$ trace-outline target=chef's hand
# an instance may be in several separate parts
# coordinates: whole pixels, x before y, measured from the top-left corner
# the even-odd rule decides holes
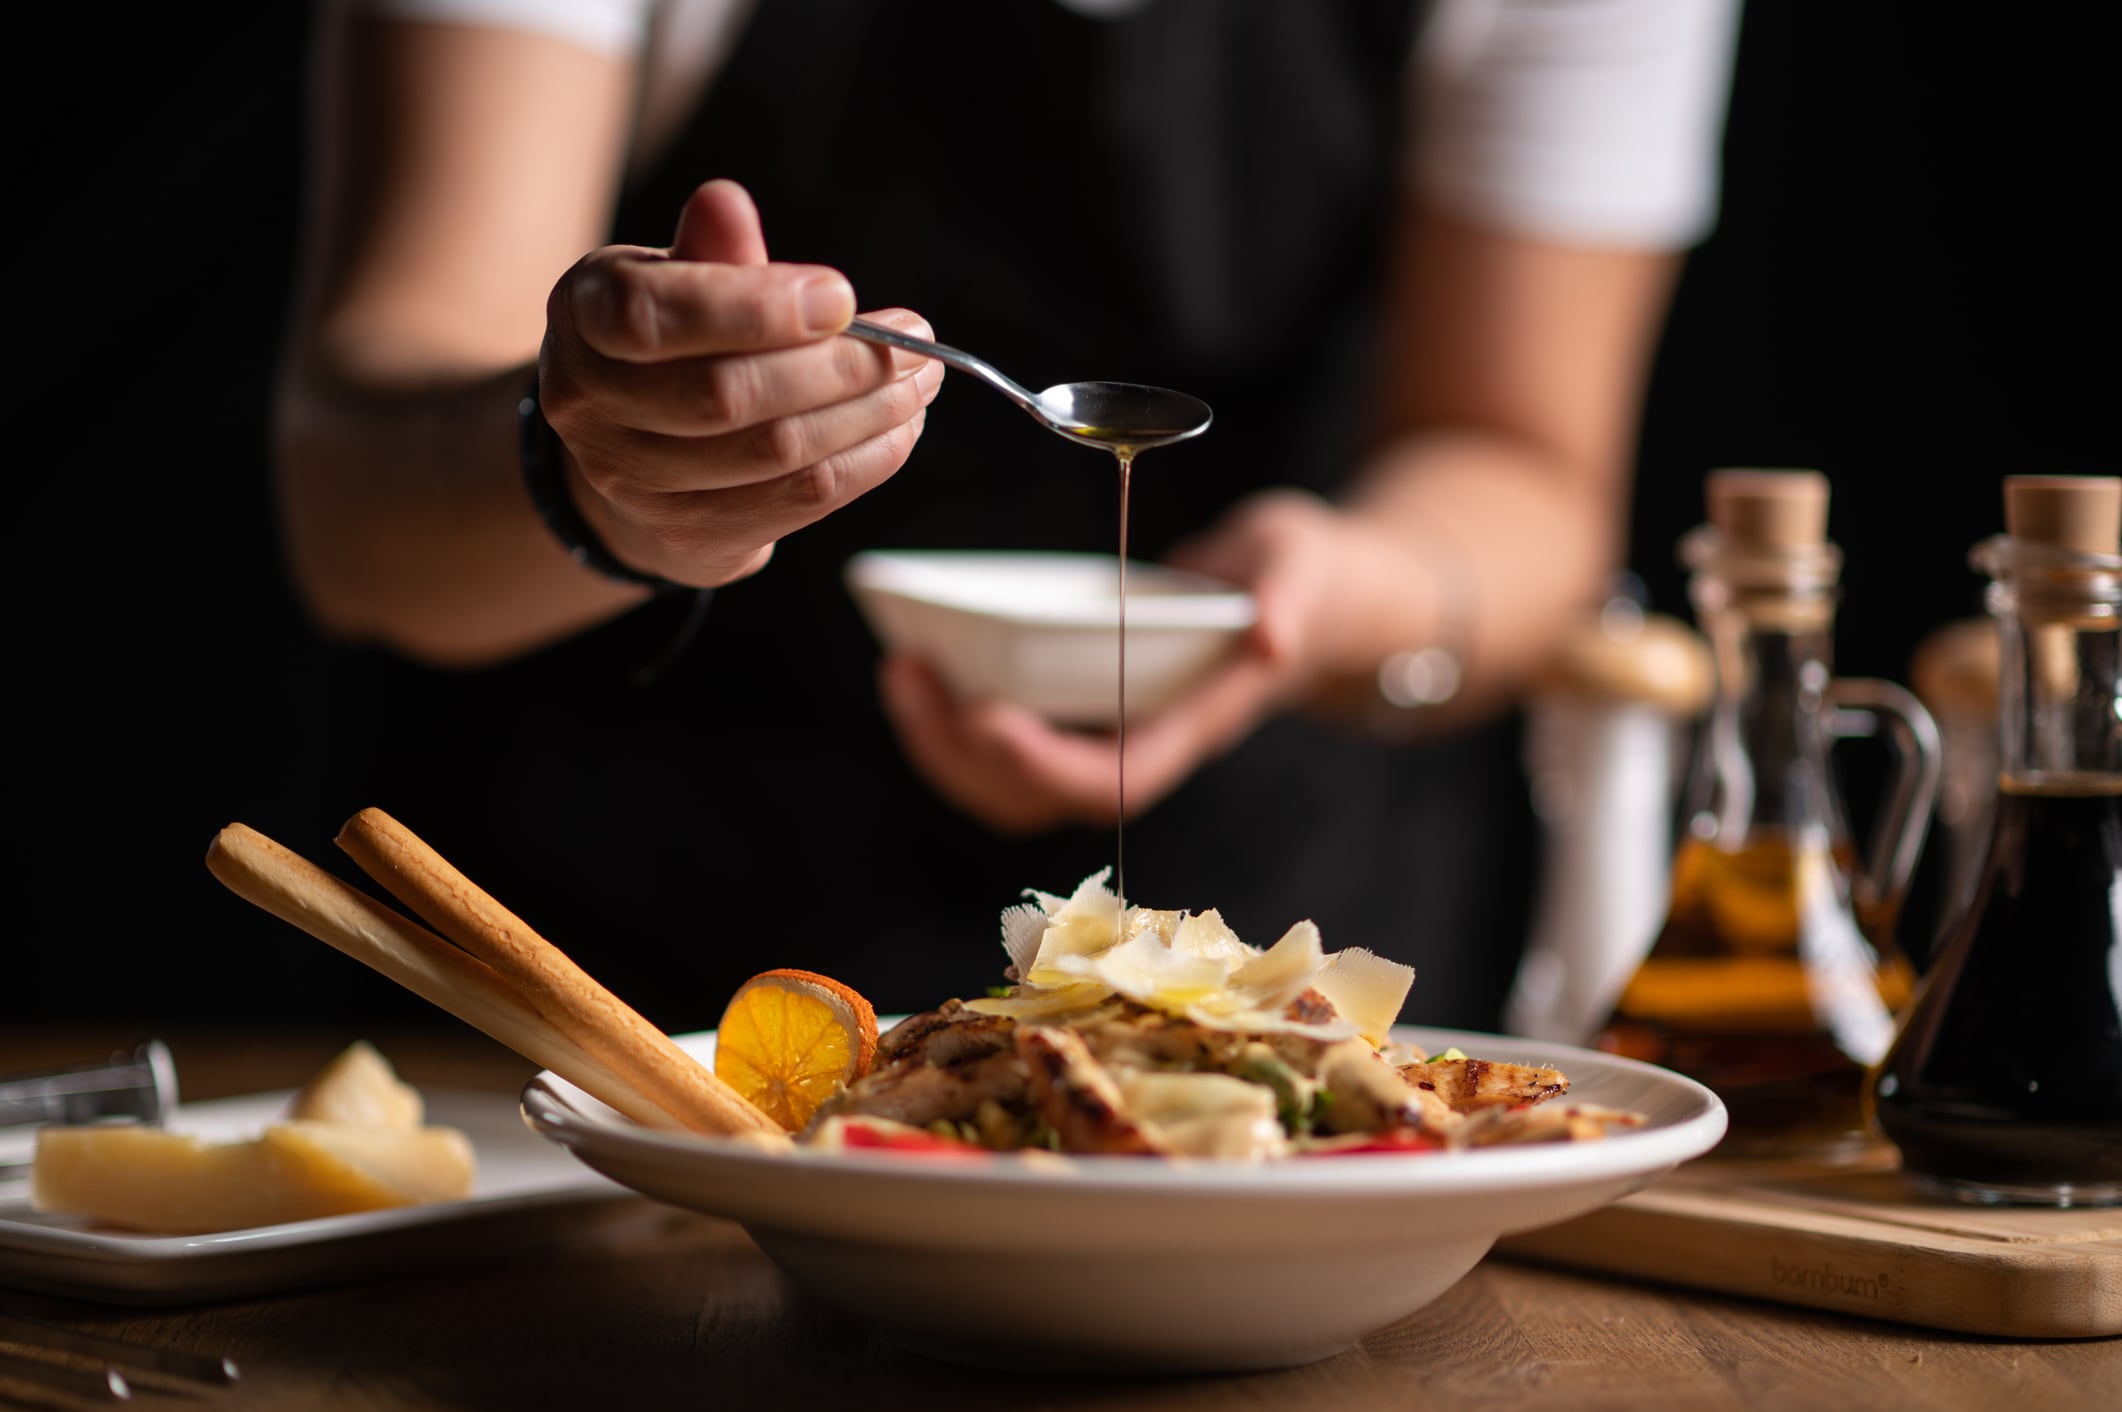
[[[689,197],[668,252],[632,246],[604,246],[581,259],[551,290],[541,360],[541,405],[565,448],[570,488],[586,518],[617,557],[640,569],[698,587],[722,584],[757,571],[770,557],[775,540],[826,515],[884,481],[907,460],[943,378],[941,363],[838,334],[856,312],[853,290],[844,276],[824,266],[769,263],[758,213],[741,185],[711,180]],[[889,310],[865,316],[922,338],[933,337],[927,322],[905,310]]]
[[[1301,698],[1333,650],[1335,563],[1350,530],[1341,514],[1309,495],[1280,490],[1243,502],[1203,537],[1174,549],[1169,562],[1246,588],[1256,600],[1256,621],[1231,658],[1181,699],[1154,716],[1130,722],[1126,733],[1126,814],[1132,818],[1165,797],[1204,763],[1238,743],[1269,715]],[[957,700],[926,662],[894,655],[880,665],[880,691],[885,711],[913,768],[943,797],[971,817],[1006,835],[1034,834],[1065,824],[1109,824],[1119,814],[1119,742],[1113,734],[1063,730],[1023,707],[998,700]]]

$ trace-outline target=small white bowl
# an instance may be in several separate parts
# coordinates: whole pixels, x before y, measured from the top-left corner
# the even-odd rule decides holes
[[[886,647],[928,660],[957,695],[1006,699],[1067,725],[1110,726],[1118,719],[1118,566],[1115,556],[1065,553],[957,551],[871,551],[853,557],[845,569],[846,582],[871,630]],[[1127,564],[1126,633],[1127,718],[1153,714],[1178,698],[1232,652],[1256,616],[1251,596],[1219,581],[1132,559]]]
[[[740,1222],[770,1259],[807,1292],[877,1326],[901,1346],[949,1360],[997,1368],[1087,1372],[1222,1372],[1290,1366],[1329,1356],[1426,1306],[1484,1257],[1498,1237],[1567,1220],[1618,1199],[1715,1145],[1727,1125],[1721,1101],[1693,1080],[1647,1064],[1554,1043],[1410,1027],[1394,1034],[1434,1052],[1454,1043],[1476,1056],[1561,1067],[1571,1080],[1569,1099],[1643,1111],[1647,1125],[1597,1140],[1433,1153],[1298,1158],[1261,1164],[1085,1156],[1056,1168],[1011,1156],[949,1160],[885,1153],[796,1151],[776,1156],[727,1140],[643,1129],[549,1071],[527,1084],[521,1107],[532,1128],[602,1174],[662,1202]],[[680,1046],[711,1067],[714,1035],[677,1036]]]

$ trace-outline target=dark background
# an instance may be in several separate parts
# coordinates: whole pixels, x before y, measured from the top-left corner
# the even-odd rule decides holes
[[[437,1012],[225,892],[199,861],[218,827],[245,820],[333,868],[332,833],[365,800],[346,792],[404,667],[312,639],[283,589],[269,525],[264,416],[296,231],[306,7],[242,2],[65,21],[18,49],[18,65],[53,60],[56,93],[12,90],[6,353],[14,495],[15,902],[0,944],[0,1025],[78,1018],[193,1024],[325,1020],[423,1021]],[[2001,526],[1998,477],[2009,472],[2117,472],[2118,302],[2109,219],[2115,127],[2106,33],[2005,22],[1996,8],[1755,0],[1746,16],[1729,128],[1724,216],[1688,268],[1655,376],[1641,456],[1632,559],[1659,610],[1687,614],[1673,542],[1701,517],[1700,475],[1714,465],[1816,466],[1834,481],[1831,533],[1849,554],[1838,650],[1843,671],[1905,678],[1912,648],[1929,629],[1980,607],[1966,549]],[[712,1022],[712,1009],[661,1009],[650,996],[642,1009],[672,1028]],[[1906,925],[1917,940],[1930,923],[1920,894]]]

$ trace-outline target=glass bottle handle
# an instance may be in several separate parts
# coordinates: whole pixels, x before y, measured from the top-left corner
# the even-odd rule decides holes
[[[1891,739],[1896,759],[1894,780],[1874,826],[1872,845],[1859,882],[1871,901],[1891,915],[1897,912],[1909,886],[1931,818],[1941,776],[1942,752],[1939,730],[1929,712],[1911,692],[1889,681],[1860,678],[1835,678],[1824,692],[1826,732],[1837,739],[1868,738],[1880,734],[1882,726]]]

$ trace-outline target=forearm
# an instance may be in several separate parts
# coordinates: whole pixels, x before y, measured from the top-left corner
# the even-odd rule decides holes
[[[1555,452],[1490,428],[1439,428],[1407,433],[1379,449],[1342,505],[1352,535],[1366,550],[1352,556],[1321,674],[1325,702],[1370,707],[1379,702],[1378,667],[1396,654],[1439,646],[1456,657],[1463,677],[1450,701],[1424,715],[1423,725],[1440,727],[1482,717],[1510,701],[1576,618],[1597,604],[1623,553],[1624,530],[1606,480],[1562,463]]]
[[[274,403],[274,491],[284,559],[301,602],[318,628],[344,640],[375,643],[438,665],[476,665],[517,655],[624,610],[642,591],[607,582],[572,563],[536,514],[519,470],[516,410],[545,332],[545,301],[556,280],[604,235],[634,93],[629,62],[542,35],[494,26],[400,21],[337,2],[319,9],[306,215],[296,297]]]
[[[320,628],[344,640],[377,643],[436,665],[471,666],[506,659],[588,627],[639,602],[645,591],[602,580],[572,561],[539,518],[524,487],[518,454],[517,407],[529,379],[528,365],[481,375],[438,375],[415,380],[361,376],[298,360],[284,373],[275,426],[277,511],[291,576],[306,609]]]
[[[1405,724],[1440,727],[1492,711],[1519,691],[1576,616],[1593,606],[1623,553],[1638,409],[1678,259],[1666,254],[1555,245],[1474,226],[1411,208],[1389,284],[1391,327],[1372,450],[1341,502],[1351,535],[1368,548],[1336,607],[1330,657],[1319,672],[1331,701],[1378,704],[1377,666],[1396,653],[1438,646],[1459,657],[1464,679],[1441,708],[1405,714]]]

